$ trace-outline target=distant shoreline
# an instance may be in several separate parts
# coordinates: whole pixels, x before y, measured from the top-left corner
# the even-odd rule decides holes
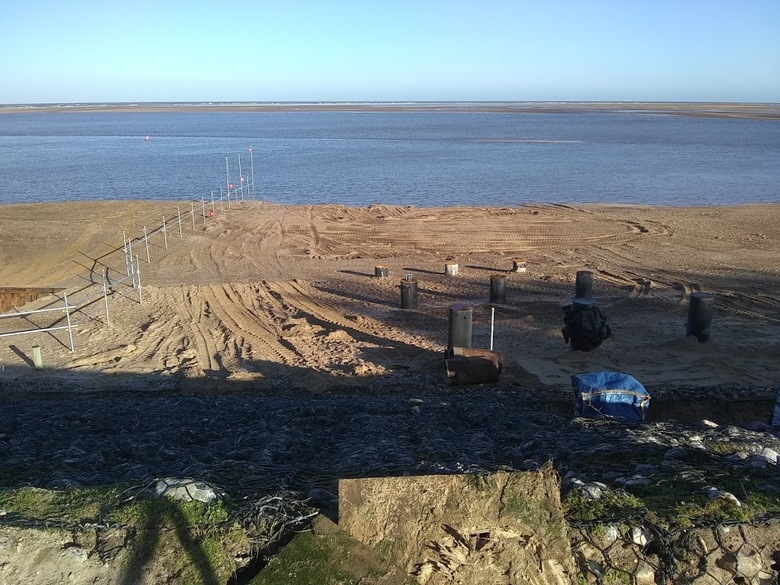
[[[158,102],[134,103],[81,103],[59,104],[16,104],[0,105],[0,114],[38,113],[107,112],[131,112],[144,113],[167,112],[276,112],[312,111],[335,112],[462,112],[485,113],[637,113],[709,117],[763,119],[780,119],[780,104],[762,103],[648,102],[174,102],[168,103]]]

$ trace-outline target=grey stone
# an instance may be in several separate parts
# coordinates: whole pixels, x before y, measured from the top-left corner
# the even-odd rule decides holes
[[[647,486],[652,484],[651,480],[646,477],[642,475],[634,475],[627,480],[623,485],[627,488],[643,486]]]
[[[75,488],[82,487],[82,484],[77,481],[73,479],[67,478],[61,478],[52,480],[46,483],[45,487],[48,489],[70,489]]]
[[[620,535],[618,529],[615,525],[611,525],[611,524],[604,527],[603,535],[602,540],[603,545],[607,547],[616,542]]]
[[[224,494],[219,489],[204,482],[188,478],[179,479],[175,478],[163,478],[158,480],[153,489],[153,494],[159,497],[163,496],[180,501],[197,501],[208,503],[223,498]]]
[[[630,536],[633,543],[640,546],[644,546],[652,540],[652,533],[645,529],[641,527],[634,527],[631,531]]]
[[[599,500],[603,495],[603,490],[598,486],[592,483],[588,483],[578,488],[578,492],[584,497],[594,500]]]
[[[688,457],[688,452],[682,447],[674,447],[668,450],[664,455],[664,460],[675,460],[684,459]]]
[[[656,585],[655,570],[649,563],[642,561],[636,569],[635,578],[636,585]]]
[[[770,465],[768,459],[760,455],[754,455],[747,459],[747,464],[750,468],[759,470],[764,469]]]
[[[81,563],[86,562],[88,558],[88,551],[82,547],[74,544],[69,544],[71,545],[66,545],[61,554],[61,556],[66,558],[70,561],[73,561]]]
[[[780,454],[773,449],[768,447],[764,447],[757,455],[763,457],[771,464],[775,465],[779,462],[780,458]]]
[[[733,463],[741,463],[745,461],[750,456],[746,452],[742,451],[738,451],[729,455],[724,458],[726,462]]]
[[[606,471],[601,473],[601,479],[605,481],[611,482],[615,482],[616,480],[624,475],[623,473],[616,471]]]

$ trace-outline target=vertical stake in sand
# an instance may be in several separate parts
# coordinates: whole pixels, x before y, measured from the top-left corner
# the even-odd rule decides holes
[[[74,345],[72,329],[72,325],[70,315],[70,308],[68,304],[67,293],[63,291],[64,300],[68,331],[70,343],[70,351],[73,352],[74,350]]]
[[[136,270],[137,278],[137,282],[139,297],[139,304],[143,304],[142,290],[141,286],[141,282],[140,263],[136,255],[136,264],[137,268]]]
[[[194,231],[196,230],[195,217],[194,206],[194,202],[191,201],[191,214],[192,226],[192,230]]]
[[[125,264],[125,274],[130,277],[130,270],[127,261],[127,240],[125,231],[123,229],[122,233],[123,239],[123,249]]]
[[[106,323],[109,327],[111,324],[110,319],[108,299],[107,296],[108,291],[107,282],[107,268],[104,268],[103,273],[103,291],[104,301],[106,313]]]
[[[229,171],[229,167],[228,158],[226,155],[225,159],[226,165],[226,185],[227,191],[228,205],[228,209],[230,206],[230,190]]]
[[[177,205],[178,225],[180,237],[180,239],[183,239],[182,227],[181,214],[180,207],[181,206]]]
[[[407,274],[404,279],[400,281],[401,304],[401,309],[411,309],[417,307],[417,281],[413,278],[411,274]]]
[[[162,216],[162,229],[164,236],[165,248],[167,251],[168,247],[167,234],[167,230],[165,216]]]
[[[203,196],[201,198],[202,206],[202,210],[203,222],[205,228],[206,222],[205,204],[205,200]],[[213,190],[212,192],[212,200],[213,198]]]
[[[493,303],[502,304],[506,302],[506,287],[507,277],[504,275],[491,275],[490,280],[490,302]]]
[[[221,186],[220,189],[220,209],[222,214],[224,211],[223,192],[223,190]],[[213,193],[212,196],[212,211],[214,210],[213,203]]]
[[[144,235],[145,245],[147,257],[147,262],[149,263],[151,262],[150,257],[149,247],[148,240],[148,235],[146,226],[144,226]]]
[[[524,273],[527,271],[526,260],[522,258],[517,259],[513,260],[512,272],[517,273]]]
[[[459,271],[459,267],[458,264],[445,264],[445,274],[448,276],[454,276],[458,275]]]
[[[249,146],[248,151],[249,149],[250,159],[251,184],[251,191],[254,196],[255,193],[254,177],[253,156],[253,150],[252,146]]]
[[[214,212],[215,212],[215,208],[214,191],[211,191],[211,211]],[[220,199],[221,197],[221,187],[220,189]]]
[[[489,348],[492,352],[493,349],[494,343],[494,331],[495,311],[495,307],[491,307],[491,315],[490,338],[490,344]]]
[[[713,312],[714,294],[703,292],[695,292],[690,295],[688,315],[686,327],[686,336],[696,336],[700,343],[704,343],[708,341],[710,337],[710,327],[713,316]]]
[[[132,244],[132,240],[128,239],[127,257],[129,269],[128,277],[130,275],[133,286],[135,288],[135,266],[133,260]]]
[[[472,348],[472,307],[464,303],[455,303],[449,307],[448,332],[448,354],[451,355],[454,347],[468,348]]]
[[[32,346],[32,351],[34,366],[35,370],[39,370],[43,369],[42,355],[40,346],[36,344]]]
[[[242,173],[241,160],[241,155],[239,152],[238,157],[239,180],[239,188],[241,195],[241,200],[243,200],[244,177],[243,177]],[[238,197],[236,197],[236,201],[238,202]]]
[[[380,265],[376,266],[375,267],[375,277],[378,278],[387,278],[389,275],[389,271],[388,267]]]
[[[592,299],[593,272],[584,270],[582,271],[577,271],[575,283],[575,298]]]

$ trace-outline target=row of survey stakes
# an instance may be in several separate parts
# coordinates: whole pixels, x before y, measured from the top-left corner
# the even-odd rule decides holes
[[[125,297],[143,304],[143,294],[141,278],[141,261],[137,250],[142,246],[147,263],[152,261],[148,239],[155,234],[162,234],[165,250],[169,248],[169,230],[177,231],[180,239],[184,238],[184,226],[188,221],[195,232],[197,222],[202,221],[205,227],[208,218],[215,218],[218,206],[221,213],[255,194],[253,151],[251,145],[248,149],[250,162],[250,175],[243,176],[241,153],[238,156],[238,186],[231,180],[229,158],[225,157],[225,186],[219,188],[219,194],[212,190],[209,198],[202,196],[199,202],[189,201],[190,209],[182,211],[182,204],[177,204],[177,216],[162,216],[161,225],[150,230],[143,226],[143,236],[131,237],[123,230],[121,248],[124,264],[122,270],[104,266],[98,293],[91,287],[84,287],[69,297],[67,291],[62,291],[62,297],[47,308],[28,311],[15,311],[0,315],[0,319],[25,319],[29,324],[22,329],[0,333],[0,337],[26,335],[33,335],[67,329],[70,352],[75,351],[74,329],[79,324],[78,315],[89,317],[86,309],[102,297],[106,323],[111,326],[110,303],[115,297]],[[43,359],[40,345],[34,345],[32,349],[34,366],[39,370],[43,368]],[[43,325],[29,326],[32,315],[41,316],[53,314],[54,320]]]
[[[649,408],[650,395],[641,383],[628,373],[606,371],[571,375],[571,382],[575,395],[575,415],[589,417],[619,417],[633,422],[644,421]],[[464,385],[497,382],[502,370],[502,354],[493,348],[495,306],[491,308],[490,349],[472,348],[472,307],[465,303],[455,303],[449,307],[448,324],[448,344],[444,360],[447,379],[451,385]],[[573,351],[592,351],[611,336],[611,330],[593,294],[593,271],[581,270],[576,273],[574,300],[563,308],[564,318],[563,336]],[[695,292],[690,295],[685,337],[695,336],[701,344],[709,340],[713,314],[714,294],[705,292]],[[409,273],[400,282],[400,302],[402,310],[417,308],[417,280]],[[506,274],[495,274],[490,276],[490,305],[506,303]],[[514,259],[511,272],[527,273],[526,259]],[[387,266],[375,266],[375,277],[384,278],[390,277]],[[446,264],[444,273],[450,276],[458,275],[458,264]],[[780,425],[780,388],[774,419]]]
[[[196,231],[196,223],[201,221],[204,227],[208,219],[216,218],[217,204],[221,213],[243,201],[248,197],[256,194],[255,188],[253,154],[251,145],[248,149],[250,161],[250,175],[243,176],[241,154],[238,155],[238,186],[231,180],[229,157],[225,156],[225,187],[219,187],[218,198],[214,189],[210,193],[210,197],[201,196],[199,204],[193,200],[189,201],[190,209],[183,212],[181,204],[177,204],[177,213],[175,217],[163,215],[161,224],[150,231],[143,225],[143,236],[132,238],[122,231],[124,262],[124,274],[118,278],[111,279],[108,267],[103,270],[103,293],[107,324],[110,325],[110,316],[108,298],[109,293],[118,292],[127,296],[117,285],[129,282],[130,289],[136,291],[139,304],[143,304],[143,294],[141,285],[140,258],[136,252],[139,245],[143,246],[147,263],[152,262],[149,245],[149,237],[162,233],[165,250],[169,249],[168,233],[171,228],[175,234],[178,230],[179,240],[184,238],[183,224],[190,222],[192,231]]]

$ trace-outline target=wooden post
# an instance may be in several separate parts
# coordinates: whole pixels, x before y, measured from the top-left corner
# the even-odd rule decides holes
[[[34,366],[35,370],[39,370],[43,369],[42,355],[40,345],[37,345],[32,346],[32,350]]]
[[[696,336],[700,343],[704,343],[708,341],[710,337],[710,327],[713,315],[714,294],[705,292],[695,292],[690,295],[689,302],[688,318],[686,328],[686,336]]]
[[[445,274],[449,276],[454,276],[458,275],[459,271],[459,267],[458,264],[445,264]]]
[[[577,271],[575,285],[575,298],[583,298],[588,299],[592,298],[593,273],[590,271],[586,271]]]

